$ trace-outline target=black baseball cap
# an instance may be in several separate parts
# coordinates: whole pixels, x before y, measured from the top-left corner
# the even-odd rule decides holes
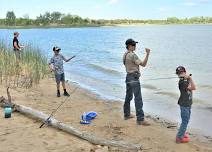
[[[138,44],[138,42],[130,38],[131,39],[127,39],[125,43],[126,45],[130,45],[134,44],[134,46],[137,42]]]
[[[56,46],[54,48],[53,46],[53,51],[60,51],[62,49]]]
[[[176,69],[176,74],[181,74],[182,72],[186,72],[186,71],[185,67],[181,66],[178,66]]]

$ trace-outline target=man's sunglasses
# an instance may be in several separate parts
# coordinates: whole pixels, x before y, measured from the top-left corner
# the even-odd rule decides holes
[[[131,44],[132,46],[136,46],[136,44]]]

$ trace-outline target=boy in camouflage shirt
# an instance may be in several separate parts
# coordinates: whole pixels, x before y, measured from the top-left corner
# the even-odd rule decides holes
[[[63,61],[68,62],[73,58],[76,56],[70,57],[72,58],[67,59],[61,54],[59,53],[61,49],[58,47],[53,47],[54,55],[50,60],[49,65],[50,71],[55,73],[55,77],[57,85],[57,97],[60,97],[60,82],[62,82],[62,86],[64,90],[64,96],[70,96],[66,90],[65,81],[65,77],[63,65]]]

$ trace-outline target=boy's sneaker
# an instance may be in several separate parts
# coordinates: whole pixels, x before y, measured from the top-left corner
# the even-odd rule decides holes
[[[135,117],[134,115],[129,115],[131,116],[124,117],[124,121],[125,120],[131,119]]]
[[[187,143],[191,140],[188,138],[184,138],[186,137],[180,138],[177,137],[176,139],[176,143]]]
[[[187,133],[185,133],[184,138],[189,138],[189,134]]]
[[[66,92],[64,92],[64,96],[71,96]]]
[[[137,125],[150,126],[150,122],[149,124],[148,122],[144,120],[145,121],[137,121]]]
[[[57,97],[60,97],[61,96],[59,91],[58,93],[57,91]]]

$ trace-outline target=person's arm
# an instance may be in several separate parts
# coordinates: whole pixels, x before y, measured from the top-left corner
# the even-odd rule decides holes
[[[21,45],[20,44],[20,48],[25,48],[27,46]]]
[[[72,59],[76,57],[77,56],[72,56],[71,58],[67,59],[64,57],[63,58],[64,61],[67,62],[68,62]]]
[[[48,64],[49,69],[52,73],[53,70],[54,72],[55,70],[52,65],[53,63],[53,59],[51,58]]]
[[[22,49],[18,46],[17,42],[14,42],[14,45],[15,49],[20,50]]]
[[[189,82],[188,88],[187,89],[191,91],[194,90],[196,90],[196,86],[191,76],[188,76],[187,78]]]
[[[148,61],[149,56],[150,52],[150,49],[146,48],[145,47],[146,53],[146,55],[144,59],[140,64],[141,66],[145,67]]]

